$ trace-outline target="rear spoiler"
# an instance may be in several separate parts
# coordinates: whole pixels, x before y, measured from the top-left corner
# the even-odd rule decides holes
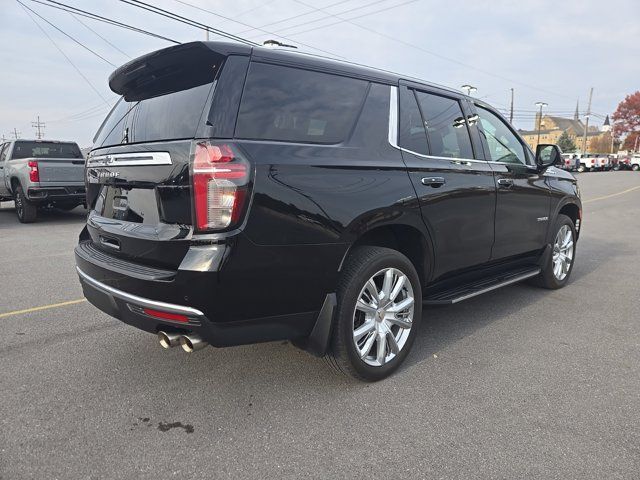
[[[125,101],[138,101],[192,88],[209,83],[213,81],[218,69],[228,55],[251,55],[251,47],[246,45],[226,42],[192,42],[162,49],[139,57],[118,68],[109,76],[109,87],[115,93],[124,97]]]

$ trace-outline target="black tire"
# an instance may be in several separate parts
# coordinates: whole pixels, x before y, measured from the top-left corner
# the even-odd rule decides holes
[[[586,171],[586,168],[584,164],[580,164],[577,169],[577,172],[582,173]]]
[[[367,246],[354,248],[346,261],[338,284],[335,323],[333,327],[330,349],[327,358],[330,364],[343,373],[348,374],[360,380],[369,381],[378,381],[388,376],[396,370],[408,355],[421,321],[422,309],[422,290],[417,272],[409,259],[397,251],[387,248]],[[413,295],[413,316],[408,336],[397,354],[383,365],[375,366],[365,363],[357,351],[353,333],[356,314],[356,303],[366,283],[379,272],[389,268],[397,269],[408,279]],[[401,295],[408,297],[408,290],[402,290]],[[400,332],[399,326],[396,332]]]
[[[31,223],[35,221],[37,216],[37,206],[33,203],[28,200],[24,194],[22,187],[18,185],[15,190],[14,197],[16,211],[18,218],[21,223]]]
[[[549,289],[558,289],[563,287],[568,283],[576,258],[576,249],[577,235],[573,221],[567,215],[559,214],[554,227],[552,239],[552,251],[546,260],[545,265],[543,265],[541,273],[532,282],[538,286]],[[554,255],[556,248],[556,239],[560,230],[567,225],[571,233],[572,245],[572,255],[568,270],[563,278],[558,278],[554,272]]]
[[[637,164],[633,164],[631,168],[632,171],[638,171],[640,168],[640,166]]]

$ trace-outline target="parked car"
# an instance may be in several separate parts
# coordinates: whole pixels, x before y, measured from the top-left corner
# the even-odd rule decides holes
[[[317,355],[327,355],[338,369],[365,380],[378,380],[392,373],[407,356],[421,323],[423,305],[449,305],[526,279],[550,289],[565,287],[572,271],[582,212],[576,178],[555,167],[561,156],[555,145],[539,145],[536,155],[494,107],[459,92],[387,72],[300,53],[218,42],[194,42],[157,51],[129,62],[110,75],[109,86],[122,97],[97,132],[86,170],[89,216],[74,253],[85,297],[101,310],[137,328],[156,334],[165,349],[179,345],[188,353],[210,344],[217,347],[286,339]]]
[[[581,173],[583,172],[598,171],[603,170],[607,162],[598,154],[590,153],[586,154],[580,154],[580,163],[577,169],[577,171]]]
[[[601,154],[595,154],[595,161],[596,159],[595,165],[596,165],[595,169],[602,171],[608,171],[613,168],[613,164],[612,159],[609,154],[605,154],[599,153]]]
[[[578,155],[574,153],[562,153],[562,161],[559,167],[565,170],[570,171],[574,171],[578,169],[579,164]]]
[[[0,201],[14,200],[19,221],[27,224],[36,220],[38,208],[49,206],[69,210],[85,203],[84,166],[85,162],[77,143],[45,140],[24,140],[18,139],[0,145]]]
[[[636,171],[640,170],[640,154],[635,154],[621,157],[618,165],[619,169],[630,170]]]

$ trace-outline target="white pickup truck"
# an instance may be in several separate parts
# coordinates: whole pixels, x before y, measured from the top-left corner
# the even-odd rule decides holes
[[[84,167],[85,161],[77,144],[70,142],[35,140],[24,140],[18,139],[0,145],[0,201],[14,199],[19,222],[28,223],[35,221],[39,207],[51,206],[68,210],[85,203]]]

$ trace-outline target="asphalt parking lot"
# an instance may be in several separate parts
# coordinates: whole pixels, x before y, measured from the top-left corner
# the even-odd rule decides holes
[[[425,309],[422,330],[404,367],[390,379],[374,384],[359,383],[333,373],[322,361],[281,342],[224,349],[209,348],[188,356],[179,349],[162,350],[153,336],[121,324],[83,301],[73,262],[73,246],[82,227],[84,211],[48,212],[37,224],[20,225],[11,206],[0,207],[0,385],[0,475],[1,479],[157,478],[545,478],[639,478],[640,465],[640,174],[633,172],[604,172],[579,175],[584,204],[583,226],[571,283],[562,291],[545,291],[524,284],[508,287],[451,307]],[[34,307],[65,304],[39,310]]]

